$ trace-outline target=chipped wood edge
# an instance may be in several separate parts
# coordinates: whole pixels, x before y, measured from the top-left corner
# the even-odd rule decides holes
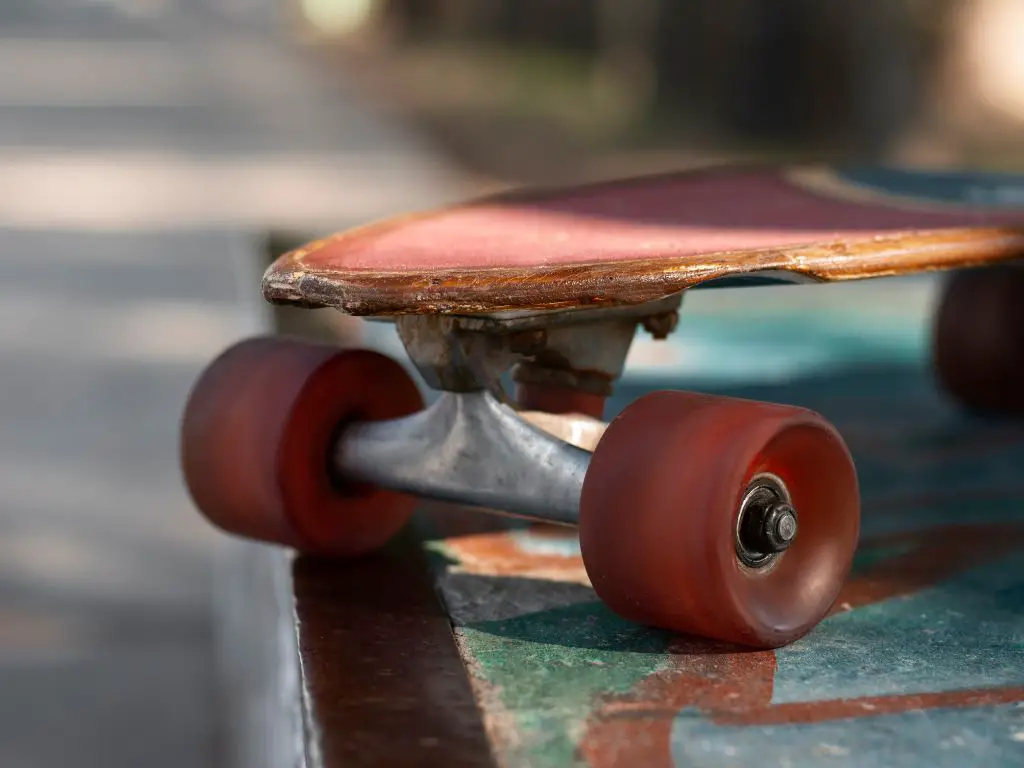
[[[429,271],[317,270],[308,268],[302,260],[317,244],[282,256],[263,276],[262,293],[269,302],[314,308],[332,307],[354,316],[381,316],[411,314],[489,313],[513,310],[542,310],[639,304],[663,298],[712,280],[764,273],[776,274],[782,282],[833,282],[959,269],[1024,259],[1024,227],[974,227],[927,230],[910,230],[860,238],[826,241],[787,248],[711,252],[697,256],[668,253],[640,259],[526,267],[455,268]]]

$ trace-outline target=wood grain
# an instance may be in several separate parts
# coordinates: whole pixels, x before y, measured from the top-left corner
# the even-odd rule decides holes
[[[380,554],[352,561],[299,557],[293,565],[296,627],[306,714],[306,742],[311,768],[336,768],[342,766],[493,766],[493,760],[485,729],[447,616],[436,595],[429,570],[413,534],[407,531]]]
[[[678,255],[656,255],[643,258],[511,268],[493,267],[378,271],[363,269],[312,269],[300,255],[288,254],[276,262],[263,278],[263,293],[267,301],[311,307],[333,307],[357,316],[446,313],[485,313],[511,310],[595,307],[646,303],[713,280],[752,274],[771,273],[781,282],[812,281],[828,282],[872,278],[938,270],[959,269],[1024,259],[1024,227],[997,227],[963,227],[867,235],[794,246]]]

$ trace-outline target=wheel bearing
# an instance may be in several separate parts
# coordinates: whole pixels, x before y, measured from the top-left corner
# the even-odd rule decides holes
[[[767,567],[777,560],[792,544],[798,534],[798,523],[797,514],[784,483],[776,475],[762,474],[753,478],[743,498],[737,518],[736,539],[736,554],[745,566],[759,569]]]

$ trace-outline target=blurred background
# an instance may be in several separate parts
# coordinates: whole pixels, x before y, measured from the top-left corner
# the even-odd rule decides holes
[[[857,3],[788,0],[769,4],[748,0],[640,0],[626,4],[612,0],[483,0],[471,3],[448,0],[301,0],[292,12],[295,28],[323,57],[360,74],[360,80],[428,132],[460,164],[487,178],[518,183],[658,168],[725,154],[760,155],[775,159],[870,158],[926,165],[1020,163],[1024,10],[1011,0],[873,0]]]
[[[0,595],[0,766],[200,766],[217,764],[226,728],[218,679],[218,620],[229,607],[218,601],[218,569],[231,561],[230,544],[200,523],[182,488],[177,468],[177,421],[189,386],[209,359],[237,337],[275,327],[334,338],[364,336],[365,326],[327,313],[271,312],[260,303],[257,281],[269,258],[294,242],[378,217],[519,184],[567,182],[673,169],[729,158],[884,161],[917,166],[1024,170],[1024,5],[1017,0],[565,0],[6,0],[0,4]],[[872,287],[893,313],[909,306]],[[271,710],[275,702],[249,700],[246,707]]]

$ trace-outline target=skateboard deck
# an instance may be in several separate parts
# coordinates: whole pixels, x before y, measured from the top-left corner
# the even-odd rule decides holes
[[[353,315],[470,314],[642,304],[700,285],[745,282],[830,282],[969,267],[1024,258],[1024,178],[1000,174],[934,173],[889,169],[858,170],[714,168],[553,190],[512,192],[430,212],[396,218],[330,236],[283,255],[264,274],[263,293],[270,302],[336,308]]]

